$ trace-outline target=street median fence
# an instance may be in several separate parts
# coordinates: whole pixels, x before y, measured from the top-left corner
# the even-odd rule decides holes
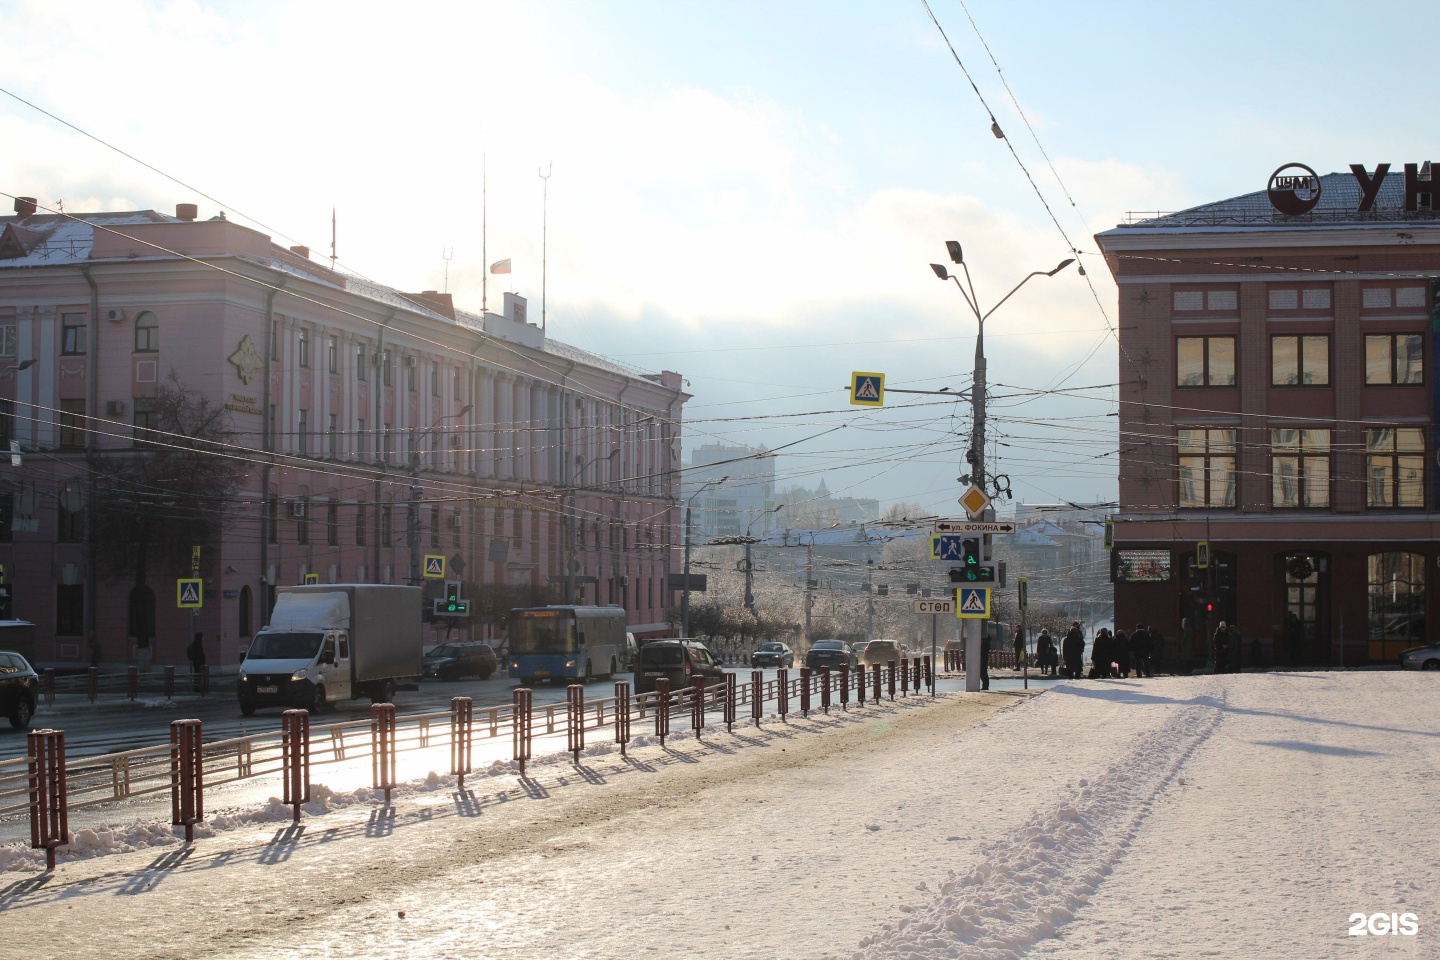
[[[89,668],[83,672],[59,675],[53,667],[40,671],[40,695],[46,706],[53,705],[58,694],[77,694],[85,696],[92,704],[103,698],[121,698],[136,701],[143,697],[159,696],[168,700],[174,697],[177,691],[208,696],[211,690],[211,678],[208,664],[195,670],[183,667],[177,675],[177,667],[169,665],[145,670],[133,665],[122,670],[102,673],[98,668]]]
[[[997,650],[991,649],[989,656],[989,669],[1020,669],[1020,664],[1013,650]],[[945,650],[943,654],[943,668],[945,672],[964,671],[966,658],[963,650]]]
[[[64,731],[42,729],[29,732],[27,757],[0,762],[0,816],[29,812],[32,848],[46,850],[47,869],[54,869],[56,851],[70,842],[69,813],[170,792],[172,823],[185,828],[186,842],[193,842],[195,824],[204,822],[205,791],[260,778],[278,778],[297,824],[310,797],[313,771],[341,764],[371,762],[372,786],[388,808],[397,783],[397,756],[407,752],[445,748],[460,791],[473,768],[473,747],[478,742],[511,740],[511,757],[523,778],[538,739],[565,737],[551,752],[567,751],[578,764],[590,733],[610,732],[623,757],[632,739],[632,722],[651,728],[663,746],[674,718],[688,719],[692,734],[703,738],[712,711],[718,711],[728,732],[732,732],[742,705],[757,728],[765,723],[767,704],[775,707],[769,718],[787,724],[797,701],[800,714],[850,709],[850,670],[801,668],[797,677],[782,669],[770,680],[757,670],[742,684],[733,672],[708,687],[700,677],[676,690],[662,677],[653,692],[633,693],[630,681],[615,681],[613,695],[586,701],[584,686],[570,685],[565,702],[535,706],[531,689],[516,688],[510,704],[477,708],[469,697],[453,698],[449,709],[398,717],[393,704],[373,704],[370,719],[312,726],[308,710],[285,710],[275,732],[205,742],[200,719],[173,720],[168,743],[73,760],[66,759]],[[927,657],[854,671],[855,697],[863,707],[871,680],[871,703],[879,703],[883,689],[893,698],[935,692],[932,666]]]

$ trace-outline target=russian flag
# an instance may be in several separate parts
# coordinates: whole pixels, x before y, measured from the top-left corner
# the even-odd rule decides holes
[[[511,274],[511,260],[508,258],[491,264],[489,270],[491,274]]]

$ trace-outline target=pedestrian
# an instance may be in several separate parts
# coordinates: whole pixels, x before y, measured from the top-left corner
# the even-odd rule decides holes
[[[1142,677],[1154,677],[1151,665],[1152,637],[1146,626],[1142,623],[1137,623],[1134,631],[1130,637],[1130,643],[1133,668],[1137,678]]]
[[[1090,679],[1109,678],[1111,670],[1110,665],[1112,661],[1111,650],[1111,636],[1108,628],[1102,628],[1097,631],[1091,647],[1092,666],[1089,675]]]
[[[1024,667],[1026,660],[1026,640],[1023,627],[1017,625],[1015,631],[1012,645],[1015,657],[1015,666],[1017,670]]]
[[[1054,676],[1056,672],[1057,658],[1054,642],[1047,629],[1043,627],[1037,640],[1037,662],[1041,675],[1047,675]]]
[[[1220,621],[1213,637],[1213,672],[1217,674],[1227,672],[1229,660],[1229,631],[1226,621]]]
[[[196,692],[201,692],[202,681],[201,674],[206,662],[206,657],[203,645],[203,631],[196,631],[191,643],[186,649],[186,653],[191,665]]]
[[[1132,662],[1131,657],[1131,638],[1124,630],[1118,630],[1113,634],[1112,647],[1112,661],[1115,665],[1115,672],[1121,678],[1128,679],[1131,669]]]
[[[1062,655],[1064,663],[1066,676],[1070,679],[1080,679],[1083,674],[1084,649],[1085,645],[1083,632],[1078,621],[1072,621],[1070,627],[1062,641]]]
[[[991,647],[990,629],[987,623],[982,630],[980,657],[980,668],[981,690],[988,690],[990,682],[988,669]]]
[[[1150,665],[1151,669],[1161,668],[1163,664],[1164,652],[1164,637],[1156,625],[1147,625],[1147,632],[1150,638],[1151,646]],[[1154,675],[1150,672],[1149,677]]]
[[[1231,622],[1228,633],[1228,644],[1230,655],[1228,666],[1228,672],[1241,672],[1241,667],[1243,655],[1243,640],[1237,624]]]

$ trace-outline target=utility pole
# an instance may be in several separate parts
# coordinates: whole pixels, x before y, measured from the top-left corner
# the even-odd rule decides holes
[[[812,645],[811,628],[811,616],[813,604],[813,594],[815,582],[813,568],[813,555],[814,535],[812,531],[810,542],[807,546],[806,573],[806,582],[804,600],[804,638],[807,649]]]
[[[690,585],[690,569],[692,530],[691,521],[693,500],[709,487],[722,484],[729,479],[728,475],[704,483],[686,500],[684,518],[684,587],[682,595],[681,628],[682,637],[689,637],[688,620]]]

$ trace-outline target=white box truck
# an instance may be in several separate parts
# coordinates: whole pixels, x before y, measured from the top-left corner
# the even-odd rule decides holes
[[[263,706],[295,706],[321,713],[334,701],[367,696],[375,703],[392,701],[398,680],[420,676],[422,669],[422,592],[420,587],[370,584],[279,586],[270,623],[255,635],[240,669],[237,686],[241,713],[248,716]]]

